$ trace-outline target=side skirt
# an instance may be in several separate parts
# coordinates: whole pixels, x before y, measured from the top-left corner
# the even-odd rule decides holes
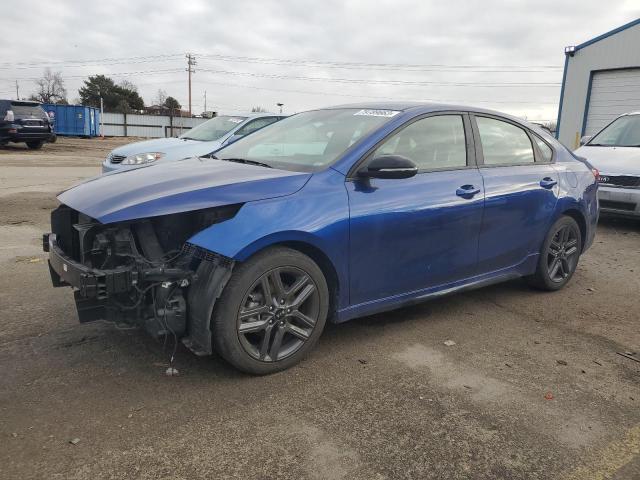
[[[530,255],[520,264],[448,284],[438,286],[406,293],[347,307],[338,311],[334,323],[342,323],[358,317],[379,313],[419,303],[455,293],[479,288],[532,274],[535,270],[539,255],[538,253]]]

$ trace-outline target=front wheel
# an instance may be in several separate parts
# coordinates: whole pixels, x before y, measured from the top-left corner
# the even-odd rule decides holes
[[[40,141],[29,141],[25,143],[29,149],[36,150],[40,149],[43,145],[44,142]]]
[[[563,216],[556,221],[547,234],[541,250],[536,271],[528,280],[531,285],[537,288],[550,291],[559,290],[567,284],[575,272],[582,249],[582,240],[580,228],[574,218]]]
[[[315,262],[305,255],[295,250],[282,247],[275,247],[266,250],[238,265],[215,307],[212,319],[213,343],[217,352],[230,363],[244,372],[261,375],[272,373],[291,367],[303,359],[316,343],[325,325],[328,312],[329,298],[327,282],[321,270]]]

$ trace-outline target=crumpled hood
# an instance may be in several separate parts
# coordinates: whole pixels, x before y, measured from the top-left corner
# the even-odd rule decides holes
[[[171,162],[96,177],[62,192],[58,197],[61,202],[103,223],[109,223],[189,211],[289,195],[301,189],[312,174],[293,172],[207,158],[192,158],[183,161]]]
[[[126,156],[143,153],[158,152],[166,154],[160,161],[173,160],[178,160],[191,157],[208,154],[220,148],[222,142],[218,141],[206,141],[188,140],[177,138],[158,138],[124,145],[113,150],[113,154]]]
[[[577,155],[586,158],[589,162],[603,174],[614,175],[640,175],[640,147],[612,147],[582,146],[574,152]]]

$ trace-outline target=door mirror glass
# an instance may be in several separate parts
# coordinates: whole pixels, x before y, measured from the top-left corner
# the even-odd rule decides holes
[[[366,164],[364,168],[358,171],[358,176],[364,178],[397,179],[409,178],[415,176],[418,171],[416,164],[408,158],[398,155],[381,155],[375,158]]]

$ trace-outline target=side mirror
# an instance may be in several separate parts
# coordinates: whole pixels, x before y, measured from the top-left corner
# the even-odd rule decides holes
[[[588,135],[586,136],[581,137],[580,142],[580,146],[582,146],[589,142],[592,138],[593,137]]]
[[[358,176],[364,178],[397,179],[409,178],[416,175],[418,171],[416,164],[406,157],[398,155],[381,155],[370,161],[365,167],[358,171]]]

